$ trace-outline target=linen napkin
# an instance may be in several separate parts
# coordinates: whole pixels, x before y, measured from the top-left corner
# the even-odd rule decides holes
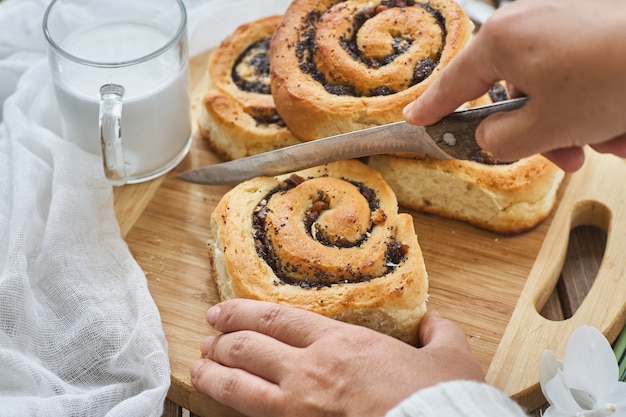
[[[157,309],[149,294],[144,274],[133,259],[120,235],[113,209],[111,186],[103,179],[99,159],[62,140],[46,127],[46,109],[41,102],[45,90],[40,83],[49,76],[46,60],[35,63],[21,78],[16,91],[4,104],[4,123],[0,127],[0,269],[0,415],[15,416],[160,415],[169,383],[167,348]]]
[[[50,74],[45,56],[41,22],[46,2],[33,0],[5,0],[0,6],[0,92],[8,97],[3,104],[3,121],[0,125],[0,306],[0,416],[157,416],[162,414],[164,400],[170,381],[167,347],[158,311],[148,291],[145,276],[122,240],[113,209],[112,188],[104,179],[100,159],[59,138],[59,115],[53,98]]]
[[[104,179],[100,159],[63,140],[45,50],[41,19],[50,0],[3,0],[0,4],[0,217],[0,416],[160,416],[163,411],[163,402],[170,384],[170,372],[166,343],[158,311],[149,293],[145,276],[121,237],[113,207],[112,187]],[[241,9],[245,1],[187,0],[190,55],[199,54],[215,46],[238,25],[255,17],[285,11],[288,0],[266,0]]]

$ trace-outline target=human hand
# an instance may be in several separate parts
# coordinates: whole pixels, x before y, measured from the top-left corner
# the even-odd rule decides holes
[[[626,56],[622,46],[626,44],[626,9],[620,0],[518,0],[493,14],[481,28],[474,38],[440,74],[435,83],[419,98],[405,109],[405,117],[409,123],[420,125],[432,124],[467,101],[473,100],[489,90],[496,81],[505,80],[512,85],[513,95],[527,95],[530,101],[520,110],[492,115],[479,126],[476,136],[479,145],[503,161],[511,161],[537,153],[542,153],[568,172],[578,169],[584,161],[582,146],[589,144],[599,152],[609,152],[626,158]]]
[[[203,341],[201,350],[205,358],[195,363],[191,369],[192,383],[201,392],[251,417],[270,416],[329,416],[379,417],[419,389],[449,380],[462,379],[484,381],[481,367],[472,355],[466,338],[461,328],[435,313],[428,313],[420,324],[420,337],[423,347],[418,348],[369,329],[336,321],[314,313],[281,305],[243,299],[233,299],[219,304],[208,310],[207,321],[223,334],[216,337],[210,336]]]

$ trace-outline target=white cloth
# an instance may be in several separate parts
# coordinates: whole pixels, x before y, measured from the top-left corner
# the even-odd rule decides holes
[[[170,380],[167,347],[158,311],[148,291],[145,276],[130,254],[123,240],[113,210],[112,187],[104,180],[100,160],[59,138],[58,112],[52,104],[51,79],[44,52],[41,19],[47,2],[30,0],[5,1],[0,4],[0,94],[10,96],[3,104],[3,122],[0,126],[0,289],[0,416],[160,416]]]
[[[37,61],[21,78],[16,93],[4,103],[4,122],[0,126],[0,236],[0,325],[0,415],[19,416],[113,415],[160,415],[169,383],[169,369],[166,344],[157,309],[149,295],[144,274],[134,261],[120,235],[113,210],[111,186],[103,179],[99,158],[88,154],[62,140],[46,127],[46,111],[41,105],[41,96],[47,92],[40,81],[50,77],[46,59]]]
[[[113,208],[112,187],[104,180],[100,159],[61,139],[59,114],[54,101],[42,30],[42,17],[49,0],[3,0],[0,6],[0,184],[0,416],[160,416],[170,381],[170,372],[166,343],[158,311],[149,293],[144,273],[134,260],[121,236]],[[258,13],[262,5],[235,12],[241,1],[227,2],[188,0],[190,49],[194,56],[215,45],[251,13]],[[264,13],[280,12],[286,8],[287,1],[262,1]]]
[[[418,391],[386,414],[386,417],[527,417],[520,406],[499,390],[487,384],[469,381],[453,381],[444,383]]]

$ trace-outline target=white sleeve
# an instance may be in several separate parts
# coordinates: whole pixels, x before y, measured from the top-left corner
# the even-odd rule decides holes
[[[488,384],[471,381],[451,381],[420,390],[388,412],[385,417],[524,417],[528,417],[519,405],[502,392]]]

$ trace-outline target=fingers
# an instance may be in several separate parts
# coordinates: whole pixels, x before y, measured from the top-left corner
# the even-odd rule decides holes
[[[249,330],[264,334],[289,345],[296,347],[306,347],[333,328],[337,326],[337,322],[333,320],[311,312],[283,305],[245,299],[233,299],[216,305],[207,311],[207,321],[220,332],[226,333],[244,330]]]
[[[293,365],[294,348],[265,335],[249,331],[241,331],[217,336],[208,336],[201,345],[201,352],[206,358],[218,363],[227,367],[241,369],[271,382],[278,383]]]
[[[501,161],[506,162],[514,161],[538,152],[536,148],[537,137],[536,128],[539,122],[535,118],[536,113],[532,108],[534,103],[530,100],[520,109],[507,112],[502,112],[494,114],[486,118],[478,127],[475,134],[476,140],[480,147],[492,153],[494,157]]]
[[[561,148],[542,153],[545,157],[567,172],[573,172],[581,168],[585,159],[585,155],[582,147],[573,146],[575,147]],[[626,135],[623,135],[608,141],[592,145],[591,148],[601,153],[611,153],[619,157],[626,158]]]
[[[573,172],[582,167],[585,159],[583,148],[579,147],[568,147],[544,152],[543,155],[562,169],[567,172]]]
[[[510,82],[506,81],[505,83],[506,85],[506,89],[510,98],[515,98],[526,97],[527,95],[526,93],[522,91]]]
[[[592,145],[592,148],[601,153],[611,153],[622,158],[626,158],[626,134],[623,134],[608,141]]]
[[[217,401],[238,411],[245,415],[252,417],[277,416],[276,411],[283,408],[283,395],[279,386],[240,369],[234,369],[226,367],[209,359],[202,359],[193,364],[190,371],[193,385],[202,393],[211,397]]]
[[[439,313],[433,312],[428,312],[421,321],[419,330],[421,343],[424,347],[428,347],[436,349],[440,347],[458,347],[469,350],[467,339],[462,329],[452,321],[444,318]]]
[[[564,136],[571,138],[563,128],[557,126],[551,121],[541,117],[542,110],[531,98],[521,109],[508,112],[502,112],[494,114],[485,119],[478,127],[476,131],[476,142],[484,149],[492,153],[496,159],[505,162],[515,161],[537,153],[548,152],[561,143]],[[574,167],[579,161],[579,155],[574,151],[554,154],[560,165]],[[569,162],[568,157],[575,158]]]
[[[447,67],[443,69],[434,83],[416,100],[408,105],[404,110],[404,116],[407,122],[417,125],[429,125],[434,123],[455,110],[464,103],[480,96],[489,90],[499,78],[495,71],[489,71],[490,66],[485,60],[479,43],[471,42],[450,63]]]
[[[574,130],[541,115],[545,113],[545,109],[539,106],[531,99],[523,108],[509,112],[504,112],[491,115],[480,124],[476,132],[476,142],[484,149],[492,153],[496,159],[505,162],[514,161],[540,152],[548,159],[567,172],[573,172],[579,169],[583,164],[585,159],[583,149],[578,143],[585,143],[585,137],[592,137],[591,133]],[[596,151],[626,156],[626,135],[604,142],[591,145]]]
[[[442,318],[438,313],[428,313],[421,322],[420,327],[420,336],[423,346],[422,350],[429,353],[438,365],[438,375],[441,380],[467,379],[479,381],[484,381],[484,375],[481,367],[479,363],[473,355],[467,338],[462,329],[452,321]]]

